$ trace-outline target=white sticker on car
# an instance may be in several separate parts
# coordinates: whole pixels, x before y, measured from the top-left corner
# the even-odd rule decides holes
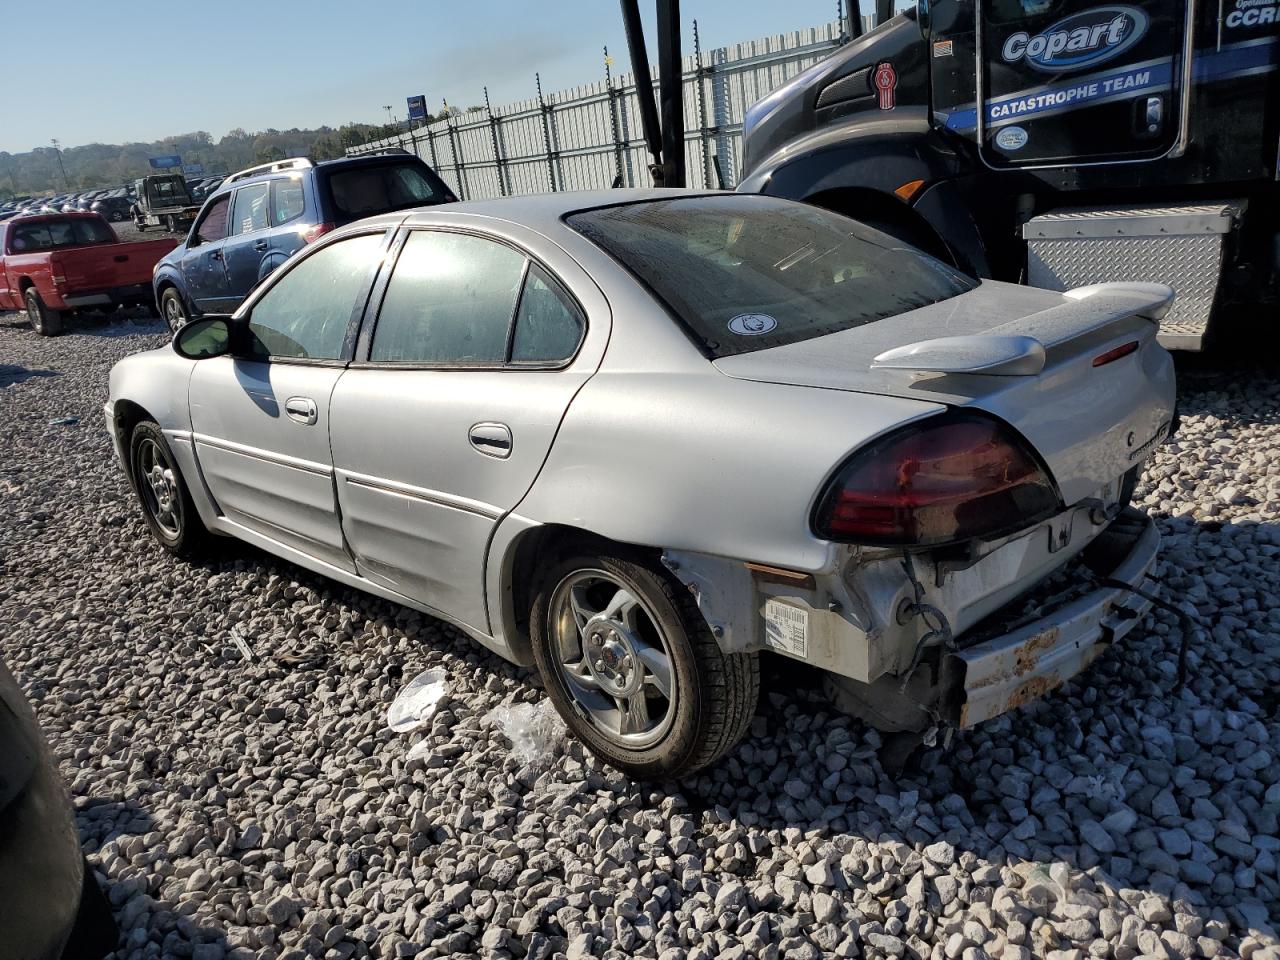
[[[765,605],[764,616],[766,628],[765,641],[769,647],[802,658],[807,656],[808,611],[770,598]]]
[[[728,326],[731,332],[745,336],[754,336],[766,334],[776,328],[777,322],[774,317],[763,314],[743,314],[734,317],[729,321]]]
[[[1022,149],[1027,143],[1029,138],[1025,129],[1018,126],[1010,126],[1002,129],[996,134],[995,141],[997,146],[1006,151],[1016,151]]]

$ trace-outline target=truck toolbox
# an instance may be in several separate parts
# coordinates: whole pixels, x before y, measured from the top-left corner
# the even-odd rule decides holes
[[[1031,219],[1021,229],[1027,243],[1028,283],[1038,287],[1061,291],[1096,282],[1127,280],[1163,283],[1175,289],[1178,297],[1161,323],[1159,341],[1170,349],[1200,349],[1205,334],[1221,277],[1227,235],[1236,228],[1246,205],[1241,200],[1194,205],[1056,209]]]

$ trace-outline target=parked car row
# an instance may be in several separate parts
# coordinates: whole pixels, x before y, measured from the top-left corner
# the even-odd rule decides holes
[[[79,210],[99,213],[112,222],[120,222],[132,218],[137,200],[137,181],[125,186],[65,193],[47,197],[33,197],[17,198],[0,204],[0,221],[24,214],[37,213],[67,213]],[[222,183],[224,178],[219,175],[183,180],[192,202],[201,202]],[[182,176],[176,175],[169,175],[182,181]]]

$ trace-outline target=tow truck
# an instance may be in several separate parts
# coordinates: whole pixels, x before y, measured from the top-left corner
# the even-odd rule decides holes
[[[1160,342],[1173,349],[1200,350],[1225,318],[1274,317],[1280,296],[1280,0],[921,0],[895,15],[892,0],[875,0],[871,29],[863,32],[859,3],[852,0],[847,44],[764,97],[747,111],[743,128],[743,173],[737,189],[802,200],[853,216],[977,276],[1063,290],[1114,280],[1166,282],[1179,294],[1161,327]],[[662,129],[652,102],[639,98],[656,180],[675,187],[683,181],[683,132],[678,83],[661,83]],[[660,79],[679,74],[679,0],[658,0]],[[635,0],[621,0],[631,55],[641,87],[650,80]]]
[[[136,227],[141,231],[150,226],[159,226],[171,233],[183,232],[194,219],[201,208],[201,202],[194,199],[183,176],[178,174],[160,174],[148,176],[135,181],[136,199],[133,209],[133,219]]]

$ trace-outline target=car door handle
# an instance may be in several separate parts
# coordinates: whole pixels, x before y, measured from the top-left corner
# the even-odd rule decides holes
[[[264,240],[258,240],[253,245],[253,249],[257,251],[264,252],[268,249],[268,242]]]
[[[222,260],[222,254],[220,250],[216,250],[209,253],[210,259],[217,260]]]
[[[309,398],[301,397],[291,397],[286,401],[285,408],[288,415],[291,419],[306,425],[311,425],[317,423],[318,413],[316,403]]]
[[[511,455],[513,444],[512,432],[507,425],[495,422],[482,422],[471,426],[469,433],[469,440],[474,449],[485,455],[499,459],[506,459]]]

